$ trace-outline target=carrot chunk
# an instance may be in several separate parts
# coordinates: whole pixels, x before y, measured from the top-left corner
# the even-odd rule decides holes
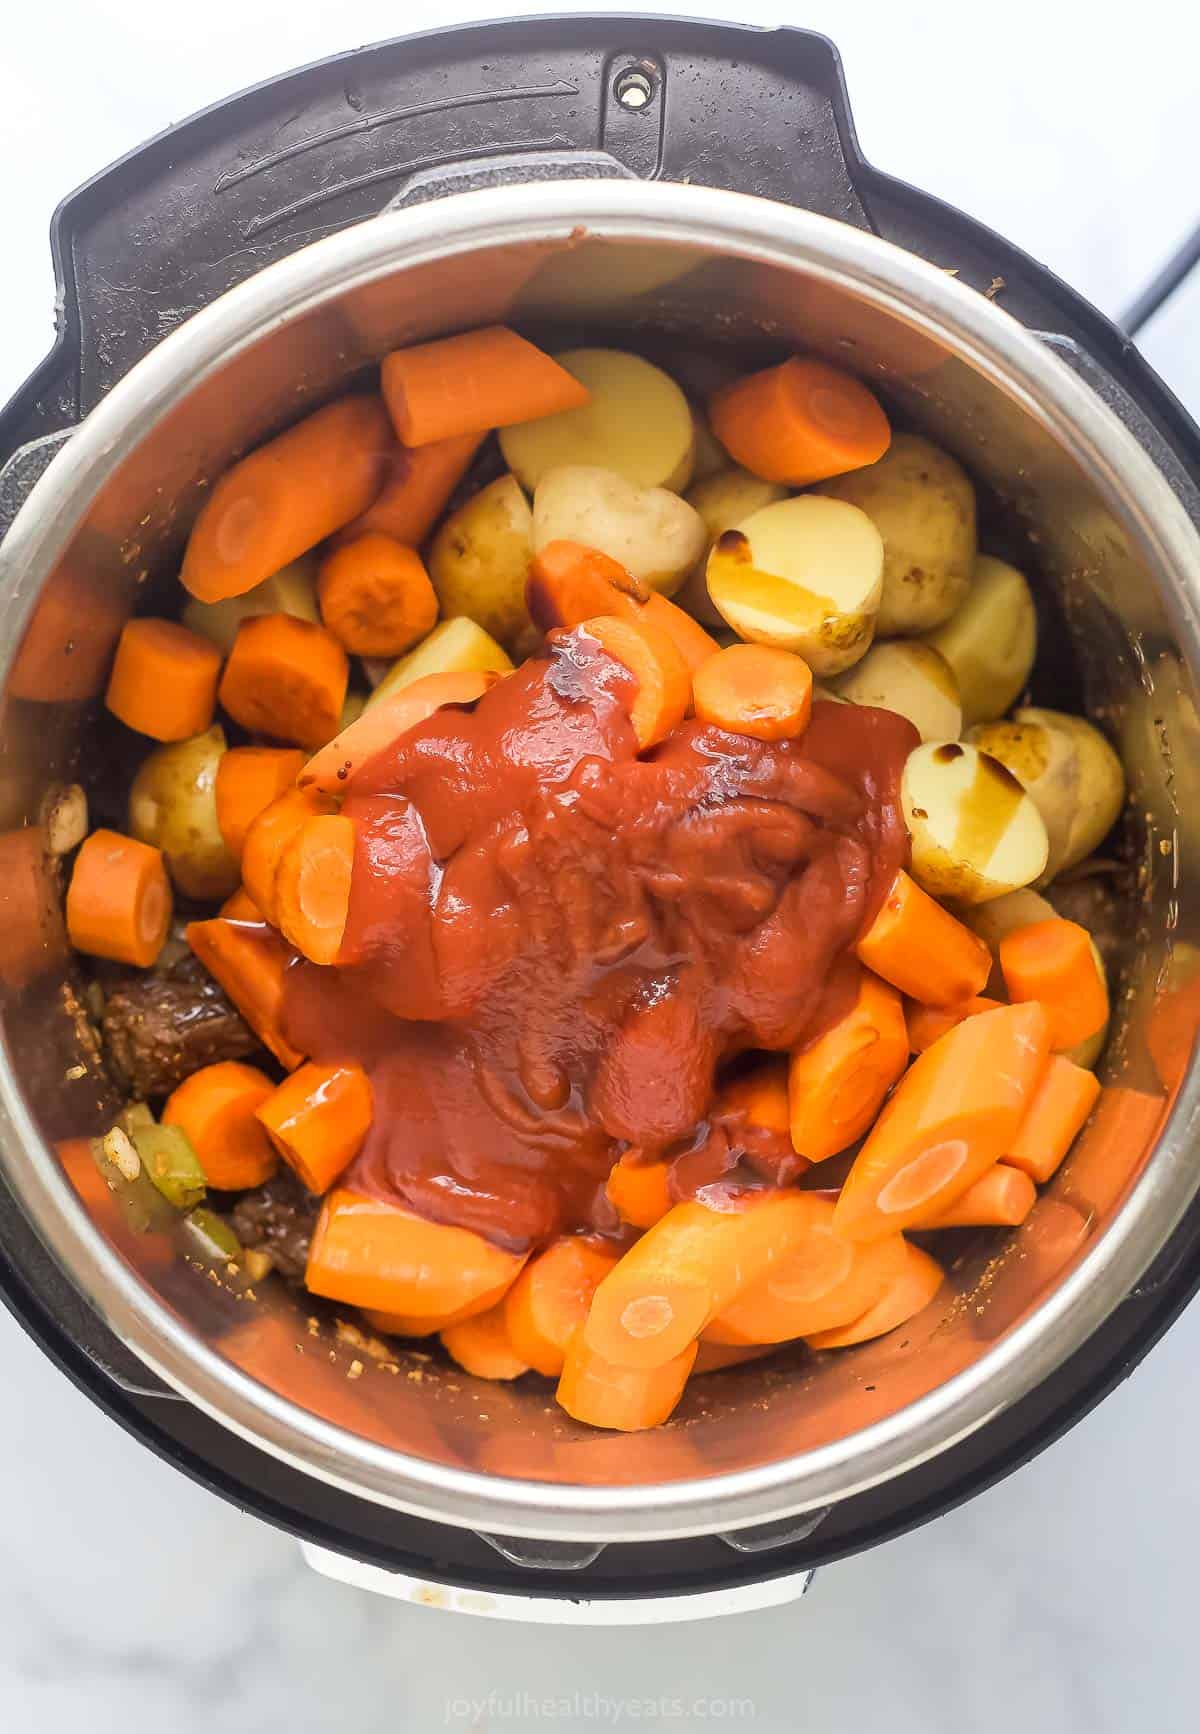
[[[619,562],[596,550],[575,542],[560,540],[548,544],[534,557],[527,586],[527,603],[533,621],[544,633],[555,627],[574,628],[593,616],[608,615],[647,621],[671,638],[692,675],[721,648],[716,641],[688,612],[629,573]]]
[[[800,736],[807,726],[811,712],[813,681],[807,663],[790,651],[761,645],[737,644],[716,651],[694,675],[694,704],[699,719],[728,731],[768,742]]]
[[[217,823],[227,847],[236,860],[241,860],[249,827],[266,807],[295,782],[305,762],[304,753],[297,749],[254,747],[240,747],[227,750],[218,761],[215,785]]]
[[[212,723],[221,664],[220,651],[210,641],[169,620],[140,617],[128,621],[120,634],[106,695],[106,707],[129,728],[163,742],[182,740],[204,732]]]
[[[790,1133],[795,1151],[815,1163],[845,1150],[866,1132],[875,1119],[886,1096],[908,1064],[909,1044],[901,1000],[896,990],[870,972],[857,967],[857,984],[853,1001],[839,1020],[792,1054],[789,1066]]]
[[[921,1218],[910,1226],[928,1230],[956,1227],[1014,1227],[1024,1221],[1036,1201],[1037,1189],[1029,1175],[1004,1163],[997,1163],[970,1186],[946,1209]]]
[[[913,1001],[906,1009],[906,1018],[909,1049],[914,1054],[922,1053],[943,1035],[964,1019],[1000,1007],[1002,1001],[984,996],[975,996],[952,1005],[944,1006],[927,1006]]]
[[[398,438],[407,447],[420,447],[460,435],[477,434],[582,406],[591,398],[587,389],[557,362],[506,326],[494,326],[392,352],[383,360],[381,378],[384,397]]]
[[[442,1329],[440,1339],[449,1354],[464,1371],[476,1377],[500,1381],[513,1380],[529,1370],[529,1363],[521,1357],[510,1336],[505,1304],[501,1301],[489,1309]]]
[[[693,1378],[767,1357],[778,1346],[772,1343],[737,1345],[712,1342],[703,1337],[699,1340],[697,1356],[692,1371]]]
[[[186,930],[188,945],[211,975],[215,978],[259,1039],[288,1070],[296,1067],[304,1057],[283,1034],[282,1020],[286,971],[296,954],[266,925],[259,927],[219,918],[189,924]]]
[[[67,930],[71,943],[79,952],[145,968],[154,963],[168,935],[174,901],[161,850],[107,829],[97,829],[84,841],[76,858],[66,899]]]
[[[259,812],[249,825],[244,838],[241,860],[244,887],[264,918],[278,925],[277,883],[280,864],[290,843],[311,818],[333,811],[334,803],[330,797],[315,788],[287,787]]]
[[[991,955],[985,943],[926,893],[901,869],[873,921],[857,942],[856,953],[863,963],[907,996],[924,1004],[952,1005],[982,993],[991,972]]]
[[[473,432],[411,450],[397,445],[391,453],[383,486],[365,512],[336,534],[335,545],[343,545],[359,536],[379,532],[406,546],[417,547],[425,540],[469,466],[484,436]]]
[[[311,1061],[294,1071],[254,1112],[273,1145],[311,1193],[325,1194],[357,1153],[370,1128],[373,1110],[371,1086],[366,1073],[356,1065],[319,1065]]]
[[[206,1066],[186,1079],[169,1097],[162,1112],[162,1124],[179,1126],[189,1137],[209,1185],[219,1190],[237,1190],[257,1186],[269,1179],[278,1167],[278,1158],[262,1126],[255,1117],[257,1108],[270,1097],[275,1087],[268,1075],[255,1067],[231,1061]]]
[[[846,1347],[881,1336],[905,1323],[932,1302],[944,1282],[944,1271],[936,1261],[917,1247],[906,1243],[904,1268],[901,1275],[879,1300],[851,1323],[810,1334],[806,1339],[810,1348],[818,1350]]]
[[[288,614],[278,613],[249,618],[240,625],[217,692],[224,710],[246,729],[315,750],[328,742],[337,734],[349,679],[349,663],[343,647],[326,629]]]
[[[591,1425],[621,1431],[638,1431],[663,1424],[677,1405],[697,1357],[698,1346],[694,1341],[669,1359],[652,1366],[636,1367],[610,1362],[592,1348],[582,1327],[571,1340],[556,1393],[557,1402],[572,1418]]]
[[[606,1184],[606,1196],[624,1222],[633,1227],[644,1229],[651,1227],[672,1208],[669,1180],[672,1163],[668,1161],[645,1161],[637,1151],[628,1151],[611,1167]]]
[[[553,1242],[526,1265],[508,1292],[504,1303],[508,1340],[514,1353],[527,1366],[546,1376],[557,1377],[562,1371],[568,1344],[588,1310],[595,1289],[616,1263],[617,1253],[578,1236],[565,1236]]]
[[[1095,1074],[1078,1066],[1061,1054],[1054,1054],[1051,1059],[1013,1141],[1003,1157],[1004,1163],[1022,1171],[1038,1184],[1044,1184],[1056,1172],[1099,1099],[1102,1087]]]
[[[493,671],[455,671],[426,675],[375,702],[308,761],[298,779],[302,788],[311,787],[332,795],[341,792],[350,776],[371,758],[444,705],[470,705],[477,701],[498,678]]]
[[[632,677],[632,692],[629,698],[630,718],[639,749],[644,751],[663,740],[683,720],[692,698],[691,679],[685,662],[671,638],[643,619],[635,621],[613,616],[599,616],[583,622],[580,629],[599,642],[604,651],[627,669]]]
[[[998,952],[1007,990],[1013,1002],[1037,1000],[1044,1006],[1050,1020],[1052,1045],[1055,1050],[1071,1049],[1103,1029],[1109,1013],[1107,988],[1091,937],[1085,928],[1068,920],[1055,918],[1021,927],[1003,937]]]
[[[378,532],[369,532],[327,554],[318,572],[318,597],[323,624],[349,653],[369,657],[397,658],[432,630],[438,615],[438,598],[423,562],[416,550]]]
[[[872,464],[885,454],[892,438],[889,423],[875,395],[854,376],[815,358],[793,357],[782,364],[736,380],[718,390],[709,402],[709,421],[715,435],[737,464],[763,479],[799,488]]]
[[[275,906],[277,923],[285,938],[305,957],[316,964],[331,965],[338,960],[348,913],[355,848],[355,822],[342,815],[319,815],[308,819],[294,834],[281,855],[275,879]]]
[[[222,905],[218,913],[221,918],[229,921],[259,923],[265,919],[244,886],[239,886]]]

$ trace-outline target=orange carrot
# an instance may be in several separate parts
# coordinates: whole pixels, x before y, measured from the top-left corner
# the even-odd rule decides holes
[[[194,954],[220,985],[252,1030],[287,1070],[296,1067],[305,1056],[284,1035],[282,1020],[286,970],[296,956],[272,929],[219,918],[188,924],[186,938]]]
[[[529,1370],[529,1363],[523,1359],[511,1340],[507,1324],[505,1302],[500,1302],[489,1309],[442,1329],[440,1336],[443,1346],[462,1369],[475,1377],[501,1381],[513,1380]]]
[[[428,1337],[467,1318],[488,1310],[496,1301],[487,1297],[451,1311],[424,1315],[410,1315],[365,1308],[362,1316],[375,1329],[386,1335],[406,1337]],[[503,1288],[498,1297],[503,1298]]]
[[[289,787],[271,801],[251,822],[245,834],[241,862],[245,889],[266,920],[277,923],[276,885],[280,863],[289,844],[306,823],[315,816],[333,811],[335,802],[317,789]]]
[[[371,1127],[373,1109],[371,1086],[366,1073],[356,1065],[319,1065],[311,1061],[295,1070],[254,1112],[274,1146],[312,1194],[326,1193],[356,1154]]]
[[[1037,1000],[1044,1006],[1050,1022],[1052,1046],[1055,1050],[1070,1049],[1092,1036],[1104,1026],[1109,1014],[1107,987],[1087,929],[1063,918],[1055,918],[1018,928],[1002,938],[998,952],[1007,990],[1013,1002]]]
[[[372,757],[389,746],[404,733],[445,705],[470,705],[477,701],[498,678],[493,671],[457,671],[427,675],[368,706],[360,716],[310,759],[299,776],[300,787],[311,787],[329,794],[341,793],[349,777]]]
[[[651,1227],[667,1213],[673,1203],[669,1186],[671,1161],[645,1161],[637,1151],[628,1151],[611,1167],[606,1184],[606,1195],[624,1223],[642,1230]]]
[[[649,622],[672,639],[692,674],[721,648],[715,639],[683,608],[651,589],[614,559],[582,544],[561,540],[550,543],[534,557],[527,586],[527,603],[534,622],[544,633],[557,626],[572,628],[595,616],[608,615]]]
[[[775,1351],[777,1344],[757,1344],[737,1345],[712,1342],[703,1338],[699,1341],[697,1354],[691,1376],[697,1377],[766,1357]]]
[[[170,1095],[162,1113],[162,1124],[179,1126],[188,1136],[199,1159],[208,1184],[220,1190],[237,1190],[257,1186],[269,1179],[278,1166],[277,1156],[255,1112],[276,1088],[268,1076],[255,1067],[232,1061],[212,1064],[191,1075]]]
[[[1013,1141],[1003,1157],[1004,1163],[1022,1171],[1038,1184],[1046,1183],[1057,1170],[1099,1099],[1102,1087],[1095,1074],[1076,1065],[1061,1054],[1054,1054],[1051,1059]]]
[[[901,869],[871,925],[860,937],[855,948],[860,960],[907,996],[924,1004],[951,1005],[982,993],[991,971],[991,955],[985,943],[926,893]]]
[[[794,1149],[815,1163],[840,1153],[860,1138],[874,1121],[887,1094],[908,1064],[909,1044],[901,1000],[897,991],[867,970],[856,967],[857,983],[853,1001],[837,1022],[792,1053],[789,1068],[790,1133]]]
[[[586,1344],[605,1359],[640,1368],[659,1366],[679,1354],[713,1318],[724,1312],[740,1292],[762,1276],[809,1232],[815,1215],[813,1195],[788,1189],[750,1194],[730,1209],[714,1209],[694,1199],[677,1204],[627,1251],[597,1288],[585,1325]]]
[[[277,923],[285,938],[304,956],[316,964],[331,965],[338,960],[348,913],[355,848],[355,825],[350,818],[340,815],[321,815],[308,819],[292,837],[280,859],[275,880],[275,906]]]
[[[728,646],[709,658],[694,677],[694,698],[696,713],[701,720],[728,731],[767,741],[799,737],[807,727],[812,705],[813,678],[806,662],[790,651],[749,643]]]
[[[428,536],[482,441],[483,434],[471,433],[416,448],[394,447],[387,466],[387,476],[379,493],[363,514],[339,531],[333,542],[338,547],[365,534],[379,532],[406,546],[418,547]]]
[[[108,709],[129,728],[163,742],[181,740],[204,732],[212,723],[222,654],[212,642],[169,620],[141,617],[127,621],[118,642],[105,700]]]
[[[649,1368],[610,1363],[592,1348],[582,1327],[572,1339],[556,1392],[556,1401],[573,1418],[588,1425],[629,1432],[663,1425],[677,1405],[697,1357],[697,1345],[694,1341],[673,1357]]]
[[[217,692],[223,708],[246,729],[315,750],[329,741],[337,734],[349,679],[349,665],[345,650],[326,629],[288,614],[278,613],[249,618],[240,625]]]
[[[691,700],[691,681],[687,666],[671,638],[644,620],[634,621],[612,616],[600,616],[585,621],[579,629],[597,641],[608,655],[624,666],[633,678],[633,689],[628,698],[630,718],[639,749],[643,751],[663,740],[683,719]]]
[[[413,646],[433,628],[438,616],[438,598],[417,550],[378,532],[369,532],[327,554],[318,572],[318,595],[322,622],[349,653],[369,657],[397,657]]]
[[[927,1230],[956,1227],[1014,1227],[1024,1221],[1036,1201],[1038,1190],[1028,1175],[1004,1163],[997,1163],[980,1177],[945,1210],[922,1217],[910,1226]]]
[[[191,594],[206,603],[245,593],[365,511],[379,490],[385,459],[394,442],[382,403],[374,396],[349,396],[326,406],[240,460],[217,481],[190,534],[180,581]]]
[[[590,392],[557,362],[506,326],[492,326],[393,352],[384,358],[381,374],[382,391],[397,435],[404,446],[413,447],[537,419],[582,406],[590,400]]]
[[[85,840],[76,857],[66,900],[67,931],[72,944],[79,952],[145,968],[154,963],[168,935],[174,901],[161,850],[109,830],[97,829]]]
[[[337,1188],[326,1196],[312,1239],[306,1274],[307,1287],[313,1292],[344,1303],[415,1318],[454,1314],[478,1301],[482,1311],[502,1296],[524,1265],[525,1256],[508,1252],[466,1229],[427,1220],[400,1207]]]
[[[889,448],[892,433],[886,416],[874,394],[857,378],[816,358],[793,357],[784,363],[737,380],[718,390],[708,403],[711,429],[736,463],[765,480],[800,488],[875,463]]]
[[[721,1114],[740,1113],[748,1126],[787,1135],[790,1129],[787,1065],[784,1055],[773,1055],[756,1062],[750,1069],[723,1083],[714,1110]]]
[[[1031,1003],[1004,1007],[963,1020],[916,1059],[894,1093],[855,1160],[838,1201],[835,1220],[839,1232],[854,1240],[873,1240],[944,1211],[1010,1148],[1046,1065],[1049,1053],[1049,1023],[1039,1004]]]
[[[296,780],[306,760],[299,749],[240,747],[227,750],[219,760],[215,782],[217,822],[227,849],[240,862],[250,825],[262,811]]]
[[[230,921],[260,923],[265,919],[244,886],[239,886],[222,905],[218,913],[221,918]]]
[[[508,1340],[514,1353],[527,1365],[545,1376],[556,1377],[562,1372],[567,1346],[586,1314],[596,1287],[617,1261],[617,1252],[577,1236],[565,1236],[553,1242],[528,1263],[509,1290],[504,1302]]]
[[[881,1336],[900,1326],[920,1312],[934,1299],[944,1280],[944,1271],[936,1261],[917,1247],[906,1243],[903,1273],[881,1298],[851,1323],[811,1334],[806,1339],[810,1348],[817,1350],[846,1347]]]
[[[995,1009],[1004,1002],[980,995],[947,1006],[927,1006],[913,1001],[906,1009],[906,1015],[909,1049],[914,1054],[922,1053],[950,1029],[967,1017]]]

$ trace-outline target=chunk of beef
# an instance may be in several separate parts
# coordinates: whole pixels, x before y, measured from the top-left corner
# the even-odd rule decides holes
[[[199,980],[152,974],[141,974],[107,986],[101,1031],[112,1067],[132,1095],[145,1100],[167,1094],[196,1070],[213,1062],[243,1059],[259,1050],[257,1039],[214,981],[202,974]]]
[[[290,1170],[284,1169],[263,1186],[239,1199],[232,1212],[232,1223],[240,1241],[247,1247],[261,1247],[270,1252],[275,1269],[287,1279],[298,1282],[303,1279],[312,1234],[322,1201],[308,1192]]]

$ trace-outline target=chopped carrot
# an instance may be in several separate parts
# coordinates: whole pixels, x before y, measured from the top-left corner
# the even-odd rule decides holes
[[[287,1070],[296,1067],[305,1056],[284,1035],[282,1020],[286,971],[296,955],[269,926],[253,927],[244,922],[217,918],[188,924],[186,938],[195,955],[223,989],[252,1030]]]
[[[348,913],[355,849],[354,821],[344,815],[319,815],[307,820],[290,839],[280,858],[275,880],[275,906],[277,923],[285,938],[309,961],[328,966],[338,962]]]
[[[276,886],[280,863],[290,842],[311,818],[334,810],[333,800],[318,789],[289,787],[271,801],[251,822],[245,834],[241,859],[244,887],[266,920],[277,924]]]
[[[507,1323],[506,1307],[503,1300],[485,1311],[442,1329],[440,1336],[442,1344],[459,1366],[472,1376],[500,1381],[513,1380],[529,1370],[529,1363],[523,1359],[511,1339]]]
[[[295,782],[305,762],[304,753],[297,748],[237,747],[224,751],[218,763],[215,785],[217,823],[226,846],[235,859],[240,862],[249,826],[265,808]]]
[[[846,1149],[867,1131],[908,1062],[909,1045],[901,999],[894,988],[856,964],[857,983],[853,1001],[838,1021],[792,1053],[788,1076],[791,1140],[796,1152],[813,1162],[820,1162]]]
[[[191,532],[180,576],[186,590],[203,602],[212,602],[245,593],[367,510],[380,487],[386,458],[394,442],[383,405],[376,396],[354,395],[333,402],[240,460],[217,481]]]
[[[385,749],[407,731],[445,705],[469,705],[477,701],[498,678],[493,671],[452,671],[427,675],[368,706],[360,715],[308,761],[298,779],[301,787],[311,787],[332,795],[341,792],[349,778],[377,753]]]
[[[1043,1073],[1049,1054],[1050,1024],[1040,1005],[1033,1002],[1001,1008],[961,1021],[914,1061],[856,1157],[838,1200],[835,1226],[851,1240],[873,1240],[943,1211],[1009,1149]]]
[[[859,960],[909,997],[924,1004],[951,1005],[982,993],[991,972],[991,955],[985,943],[918,886],[905,871],[899,870],[878,913],[855,947]]]
[[[495,1303],[492,1299],[486,1298],[451,1311],[424,1315],[409,1315],[363,1308],[363,1317],[375,1329],[386,1335],[406,1337],[425,1337],[437,1334],[442,1330],[488,1309]]]
[[[765,741],[795,738],[805,732],[811,712],[813,681],[809,667],[796,653],[768,646],[746,643],[731,645],[711,656],[694,676],[694,701],[697,716],[703,721],[730,732]]]
[[[391,454],[383,487],[365,512],[338,532],[333,544],[340,546],[365,534],[379,532],[406,546],[417,547],[425,540],[469,466],[484,436],[473,432],[412,449],[396,445]]]
[[[80,952],[144,968],[154,963],[167,937],[173,910],[172,893],[161,850],[107,829],[97,829],[84,841],[76,857],[66,900],[67,931],[72,945]]]
[[[1094,1073],[1078,1066],[1061,1054],[1054,1054],[1051,1059],[1013,1141],[1004,1155],[1003,1162],[1022,1171],[1038,1184],[1045,1184],[1057,1170],[1099,1099],[1101,1086]]]
[[[912,1228],[928,1230],[956,1227],[1014,1227],[1024,1221],[1036,1201],[1037,1189],[1029,1175],[1004,1163],[997,1163],[979,1178],[946,1209],[921,1218],[912,1224]]]
[[[421,557],[414,549],[378,532],[369,532],[327,554],[318,572],[318,595],[322,622],[349,653],[369,657],[398,657],[427,635],[438,619],[438,599]]]
[[[324,628],[286,613],[252,616],[240,625],[217,692],[223,708],[246,729],[314,750],[329,742],[338,731],[349,679],[349,663],[343,646]]]
[[[721,648],[715,639],[686,611],[633,576],[616,560],[583,544],[560,540],[550,543],[534,557],[527,586],[527,602],[532,619],[545,632],[557,626],[574,628],[593,616],[609,615],[650,622],[672,639],[692,674]]]
[[[634,621],[612,616],[598,616],[583,622],[580,629],[598,642],[606,653],[630,671],[634,688],[628,700],[631,721],[639,750],[644,751],[663,740],[683,720],[691,700],[691,680],[685,661],[671,638],[644,620]]]
[[[325,1194],[358,1152],[371,1126],[373,1107],[371,1085],[366,1073],[357,1065],[321,1065],[310,1061],[297,1069],[254,1111],[272,1143],[311,1193]]]
[[[328,1298],[382,1312],[420,1318],[452,1314],[480,1301],[480,1311],[500,1298],[523,1267],[525,1256],[506,1251],[469,1230],[431,1221],[395,1205],[339,1188],[326,1195],[311,1244],[305,1280],[309,1289]]]
[[[105,700],[108,709],[129,728],[163,742],[183,740],[206,731],[213,719],[222,654],[212,642],[169,620],[141,617],[128,621],[120,634]]]
[[[722,1085],[714,1111],[723,1114],[740,1113],[748,1126],[788,1135],[790,1128],[787,1061],[783,1055],[771,1055]]]
[[[709,418],[713,433],[737,464],[765,480],[800,488],[875,463],[888,449],[892,435],[886,415],[873,393],[855,376],[815,358],[794,356],[786,362],[729,383],[709,400]]]
[[[1037,1000],[1044,1006],[1050,1022],[1052,1046],[1055,1050],[1070,1049],[1101,1031],[1109,1016],[1107,988],[1091,937],[1084,927],[1060,917],[1023,926],[1007,934],[1000,942],[999,957],[1006,986],[1013,1002]]]
[[[221,918],[230,921],[261,923],[265,918],[243,885],[239,886],[222,905],[218,913]]]
[[[606,1184],[606,1196],[626,1224],[641,1229],[652,1227],[672,1206],[669,1180],[672,1161],[647,1161],[636,1151],[628,1151],[611,1167]]]
[[[777,1346],[773,1343],[737,1345],[712,1342],[703,1338],[699,1341],[697,1355],[692,1371],[692,1377],[698,1377],[766,1357],[774,1352]]]
[[[573,1334],[586,1315],[595,1289],[616,1263],[617,1253],[578,1236],[565,1236],[553,1242],[527,1264],[509,1290],[505,1299],[508,1340],[515,1354],[529,1367],[546,1376],[557,1377],[562,1371],[566,1351]]]
[[[239,1190],[260,1185],[271,1177],[278,1165],[277,1155],[255,1113],[276,1088],[269,1077],[257,1068],[235,1061],[213,1063],[191,1075],[169,1096],[162,1113],[162,1124],[179,1126],[189,1137],[209,1185],[220,1190]]]
[[[382,390],[397,436],[405,447],[420,447],[461,435],[478,434],[583,406],[590,400],[589,390],[553,359],[505,326],[492,326],[392,352],[384,358],[381,374]]]
[[[730,1209],[714,1209],[696,1200],[680,1202],[626,1251],[597,1289],[584,1327],[588,1346],[606,1359],[641,1368],[657,1366],[678,1355],[712,1319],[725,1311],[741,1291],[760,1278],[808,1233],[814,1216],[813,1195],[783,1188],[749,1195]]]
[[[677,1405],[697,1357],[697,1344],[693,1341],[668,1360],[646,1368],[611,1363],[592,1348],[582,1327],[572,1337],[556,1392],[557,1403],[575,1420],[599,1427],[630,1432],[663,1425]]]
[[[920,1248],[906,1243],[904,1271],[885,1294],[858,1318],[844,1326],[831,1328],[809,1335],[806,1340],[810,1348],[817,1350],[845,1347],[879,1337],[904,1324],[931,1303],[943,1284],[945,1274],[941,1266]]]
[[[952,1005],[944,1006],[930,1006],[911,1001],[906,1010],[908,1045],[913,1054],[922,1053],[944,1034],[964,1019],[999,1007],[1003,1001],[983,996],[974,996]]]

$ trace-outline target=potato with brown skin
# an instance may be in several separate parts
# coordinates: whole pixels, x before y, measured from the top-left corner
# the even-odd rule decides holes
[[[1037,806],[1006,766],[970,745],[958,742],[924,743],[909,755],[902,778],[901,802],[912,845],[911,875],[930,895],[966,904],[985,903],[1036,881],[1044,869],[1048,850],[1047,832]]]
[[[1125,796],[1124,773],[1119,759],[1101,732],[1080,716],[1030,706],[1016,711],[1010,721],[982,725],[968,731],[968,740],[1009,767],[1034,800],[1045,822],[1051,846],[1042,882],[1079,863],[1098,846],[1119,815]]]
[[[516,478],[507,474],[486,486],[447,517],[435,534],[429,551],[428,570],[444,617],[467,616],[509,649],[529,626],[524,589],[533,552],[533,520],[531,508]]]
[[[695,509],[668,488],[636,486],[612,470],[592,465],[570,464],[550,470],[539,482],[534,496],[533,527],[535,554],[555,540],[576,542],[604,553],[654,590],[672,596],[703,556],[708,541],[703,521]]]
[[[704,556],[674,598],[695,617],[707,626],[724,626],[725,622],[709,596],[706,580],[707,556],[720,535],[756,511],[787,497],[787,490],[781,485],[764,481],[737,467],[729,468],[727,456],[722,451],[720,468],[694,482],[686,497],[704,522],[709,542]]]
[[[146,758],[134,779],[129,798],[130,833],[140,841],[161,849],[171,878],[181,894],[199,901],[218,901],[229,895],[241,880],[238,865],[224,843],[217,821],[215,791],[216,768],[227,746],[223,729],[216,725],[203,734],[159,747]]]
[[[981,554],[976,560],[971,583],[965,599],[945,623],[926,635],[924,641],[939,652],[954,670],[958,682],[965,726],[989,722],[1003,716],[1021,693],[1033,667],[1037,644],[1037,617],[1031,589],[1025,576],[1016,568],[997,558]]]

